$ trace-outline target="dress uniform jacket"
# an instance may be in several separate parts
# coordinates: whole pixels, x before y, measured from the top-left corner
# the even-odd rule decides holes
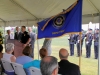
[[[91,48],[93,37],[94,36],[90,33],[89,32],[86,36],[86,41],[85,39],[86,45],[86,58],[89,58],[91,55]]]
[[[94,56],[96,60],[98,57],[99,44],[99,33],[95,33],[94,36]]]

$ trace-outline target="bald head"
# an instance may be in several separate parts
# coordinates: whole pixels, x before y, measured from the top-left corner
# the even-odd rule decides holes
[[[30,27],[28,27],[28,31],[31,32],[32,32],[32,28]]]
[[[59,52],[59,55],[60,59],[67,59],[69,55],[68,51],[66,49],[62,48],[61,48]]]

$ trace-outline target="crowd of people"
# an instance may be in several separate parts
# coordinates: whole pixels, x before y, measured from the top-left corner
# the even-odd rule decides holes
[[[86,54],[86,58],[90,58],[91,56],[91,51],[92,41],[94,41],[94,45],[93,43],[94,47],[94,58],[97,59],[98,59],[98,51],[99,37],[99,29],[95,29],[93,33],[92,29],[88,29],[87,33],[83,33],[84,30],[82,30],[82,34],[81,35],[77,34],[69,34],[69,40],[68,38],[69,42],[70,52],[70,56],[73,56],[74,54],[74,47],[76,43],[77,51],[77,55],[78,57],[82,55],[82,49],[84,42],[84,38],[85,40]],[[27,27],[23,26],[21,28],[21,32],[19,28],[20,27],[16,27],[16,31],[14,35],[11,34],[10,30],[7,30],[7,34],[5,38],[5,45],[7,42],[7,40],[12,39],[18,40],[19,41],[25,45],[23,46],[30,45],[32,49],[32,51],[30,55],[30,56],[34,58],[34,46],[36,38],[37,37],[35,33],[33,32],[32,31],[31,27],[28,27],[28,31],[27,33],[26,28]],[[43,44],[42,48],[46,48],[48,51],[48,55],[51,55],[52,51],[51,45],[52,39],[45,39]]]
[[[9,29],[8,31],[7,29],[7,35],[5,37],[5,48],[7,43],[9,43],[7,41],[12,39],[17,40],[23,44],[23,47],[27,46],[27,45],[31,47],[32,51],[31,49],[31,54],[30,55],[33,59],[34,57],[34,47],[35,41],[37,37],[36,33],[33,32],[31,27],[28,27],[28,31],[26,31],[26,26],[22,26],[21,29],[21,31],[19,27],[16,27],[16,33],[15,31],[14,36]],[[44,39],[44,42],[42,48],[46,48],[48,51],[48,55],[51,55],[51,45],[52,39]]]
[[[71,34],[69,35],[69,39],[68,40],[69,40],[69,44],[70,46],[69,47],[70,47],[70,56],[73,56],[74,55],[74,46],[76,44],[76,47],[77,47],[77,55],[78,57],[82,55],[82,48],[84,43],[84,39],[85,39],[85,47],[86,47],[86,58],[90,58],[91,57],[91,46],[92,46],[92,41],[94,41],[94,57],[95,59],[98,59],[98,49],[99,49],[99,29],[96,29],[94,30],[94,33],[92,29],[88,29],[87,33],[84,34],[84,33],[82,32],[82,34],[80,35],[79,34]],[[83,30],[82,31],[83,31]]]
[[[41,59],[42,60],[37,60],[33,59],[30,55],[31,50],[32,50],[30,46],[25,46],[25,48],[24,48],[22,53],[23,55],[16,58],[12,53],[13,53],[14,49],[14,44],[12,43],[8,43],[6,46],[6,52],[4,53],[2,53],[3,49],[3,47],[4,46],[0,45],[0,58],[3,58],[11,62],[13,62],[23,65],[24,70],[25,68],[26,74],[26,75],[30,75],[29,67],[30,69],[30,67],[34,67],[40,69],[42,75],[56,75],[60,74],[63,75],[81,75],[80,71],[79,66],[68,61],[68,57],[69,55],[68,50],[67,50],[63,48],[62,47],[59,51],[59,54],[60,62],[58,62],[57,58],[52,56],[48,56],[48,52],[46,51],[49,51],[44,48],[41,48],[39,52]],[[9,71],[11,72],[7,71],[4,71],[9,75],[13,75],[14,73],[14,71]]]
[[[36,38],[36,34],[32,32],[32,31],[31,27],[28,27],[28,32],[26,31],[26,27],[24,26],[22,26],[20,31],[19,27],[16,27],[16,31],[14,35],[11,34],[10,30],[7,30],[7,35],[5,37],[5,53],[2,53],[3,49],[3,47],[0,43],[0,59],[3,58],[11,62],[13,62],[23,65],[23,67],[25,70],[27,75],[31,75],[30,74],[29,68],[32,67],[34,67],[40,69],[42,74],[43,75],[55,75],[59,74],[64,75],[81,75],[80,71],[79,66],[75,64],[68,61],[68,57],[69,55],[72,56],[74,55],[74,44],[78,45],[77,46],[77,56],[81,56],[82,54],[82,48],[84,40],[85,38],[86,50],[86,58],[89,58],[90,57],[92,41],[94,38],[94,45],[95,59],[99,58],[98,57],[98,50],[99,34],[99,29],[96,29],[94,35],[92,33],[92,29],[89,29],[87,33],[88,34],[82,34],[81,36],[77,34],[72,34],[68,35],[70,36],[68,40],[69,40],[70,48],[70,54],[67,49],[62,48],[59,50],[59,54],[60,62],[58,62],[57,58],[52,56],[51,57],[52,48],[51,50],[51,45],[52,39],[44,39],[44,41],[43,45],[39,51],[39,52],[41,59],[42,60],[35,60],[34,57],[34,45]],[[15,56],[14,55],[14,44],[12,43],[10,43],[7,41],[12,39],[17,40],[22,43],[23,43],[23,46],[22,55],[17,57]],[[13,75],[14,71],[10,71],[10,74],[12,73]],[[9,75],[9,73],[8,71],[4,71],[8,74]]]
[[[30,69],[30,67],[34,67],[40,69],[42,75],[59,75],[57,74],[66,75],[81,75],[80,72],[79,66],[75,64],[69,62],[68,59],[69,54],[67,50],[63,48],[59,50],[59,54],[60,62],[58,62],[57,58],[52,56],[51,55],[51,45],[52,39],[45,39],[43,45],[39,51],[39,54],[41,58],[41,60],[35,60],[34,57],[34,45],[36,38],[36,34],[32,32],[32,30],[29,26],[28,31],[27,33],[26,28],[27,27],[23,26],[22,25],[21,30],[20,32],[19,27],[16,27],[16,30],[15,35],[12,35],[10,31],[11,30],[7,30],[7,35],[5,37],[5,53],[2,53],[3,49],[3,47],[0,43],[0,59],[3,58],[9,61],[9,62],[13,62],[23,65],[24,70],[25,68],[26,74],[26,75],[30,75],[29,67]],[[14,44],[12,43],[10,43],[7,41],[11,39],[17,40],[22,43],[23,43],[23,48],[24,46],[22,53],[22,55],[17,57],[15,56],[14,55]],[[13,71],[4,71],[7,73],[5,74],[12,75],[14,74],[14,69]]]

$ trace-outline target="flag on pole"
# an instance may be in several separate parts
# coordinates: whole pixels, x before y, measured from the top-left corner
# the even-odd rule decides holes
[[[67,9],[60,13],[56,15],[46,19],[42,21],[37,23],[38,25],[38,39],[43,38],[49,38],[58,37],[64,35],[66,33],[77,32],[81,32],[82,17],[82,0],[78,0]]]

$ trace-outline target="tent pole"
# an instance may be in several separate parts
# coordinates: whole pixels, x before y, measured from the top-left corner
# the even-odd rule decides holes
[[[4,43],[4,48],[6,48],[5,40],[5,36],[6,32],[5,33],[6,22],[4,22],[4,38],[3,45]]]
[[[39,42],[37,37],[37,43],[38,55],[38,61],[39,59]],[[37,33],[38,36],[38,31]],[[38,26],[37,29],[38,30]]]
[[[5,33],[6,21],[4,24],[4,37],[6,33]]]
[[[38,54],[38,61],[39,59],[39,42],[37,38],[37,42]]]
[[[99,49],[98,53],[99,51],[98,56],[98,75],[100,75],[100,12],[99,14]]]

